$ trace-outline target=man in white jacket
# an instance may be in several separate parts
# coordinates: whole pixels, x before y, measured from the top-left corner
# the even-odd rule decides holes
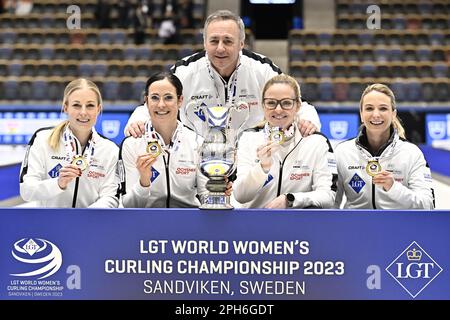
[[[191,117],[186,119],[186,106],[192,104],[199,106],[213,107],[219,105],[237,105],[241,108],[250,108],[250,116],[243,129],[254,126],[264,119],[261,106],[261,95],[262,89],[267,80],[283,72],[266,57],[248,50],[244,49],[245,28],[241,18],[227,10],[219,10],[210,15],[207,19],[204,28],[204,51],[186,57],[176,63],[171,70],[183,83],[183,91],[184,101],[180,111],[181,122],[190,127],[196,127],[200,134],[205,134],[201,131],[202,123],[205,119],[204,115],[200,112],[191,113]],[[320,130],[320,121],[315,108],[304,101],[299,113],[299,130],[305,136]],[[140,105],[132,114],[125,129],[125,134],[137,137],[141,136],[144,130],[144,123],[149,117],[148,110],[145,105]]]

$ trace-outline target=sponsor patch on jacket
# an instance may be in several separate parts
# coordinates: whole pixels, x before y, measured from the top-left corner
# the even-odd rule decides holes
[[[354,175],[348,183],[353,190],[357,193],[359,193],[366,183],[364,181],[359,175],[355,173]]]
[[[292,173],[290,176],[290,180],[300,180],[304,178],[302,177],[309,177],[310,175],[310,173]]]
[[[432,177],[430,173],[424,173],[424,177],[425,181],[430,182],[432,182]]]
[[[60,160],[64,160],[67,158],[64,156],[52,156],[51,159],[54,160],[52,159]]]
[[[196,172],[196,168],[189,168],[183,167],[179,167],[177,168],[175,173],[178,175],[187,175],[191,173],[195,173]]]
[[[89,171],[87,177],[93,178],[96,179],[105,177],[105,174],[103,173],[93,171]]]
[[[268,177],[263,186],[264,187],[273,180],[273,176],[270,174],[269,173]]]
[[[55,178],[59,176],[59,171],[62,167],[62,165],[58,163],[55,167],[51,169],[48,173],[51,178]]]
[[[348,166],[348,170],[353,170],[366,169],[364,168],[366,167],[362,166],[356,165],[358,166]]]
[[[151,183],[153,183],[160,174],[159,171],[158,171],[154,168],[152,166],[151,170],[151,174],[152,172],[150,179]]]

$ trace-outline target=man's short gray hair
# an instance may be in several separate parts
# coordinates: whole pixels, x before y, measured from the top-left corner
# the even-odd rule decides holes
[[[228,10],[217,10],[208,16],[205,22],[203,32],[203,38],[205,43],[206,41],[206,32],[207,28],[211,22],[219,20],[221,21],[230,20],[235,21],[239,28],[240,37],[240,41],[244,42],[245,40],[245,26],[241,17]]]

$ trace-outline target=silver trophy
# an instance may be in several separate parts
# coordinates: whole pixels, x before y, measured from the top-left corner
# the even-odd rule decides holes
[[[200,172],[208,178],[206,189],[210,192],[202,200],[202,204],[199,209],[234,209],[230,202],[230,197],[225,194],[228,178],[233,174],[236,164],[236,154],[237,144],[239,137],[242,132],[242,128],[249,117],[249,107],[245,101],[229,107],[221,106],[207,107],[205,104],[199,105],[194,101],[186,105],[185,112],[186,118],[196,132],[204,137],[202,144],[199,148],[199,166]],[[234,117],[233,125],[236,124],[236,119],[240,119],[236,129],[230,126]],[[196,126],[191,119],[197,117]],[[242,116],[243,111],[248,114]],[[201,135],[199,132],[199,125],[201,128]],[[200,123],[198,119],[202,120]]]

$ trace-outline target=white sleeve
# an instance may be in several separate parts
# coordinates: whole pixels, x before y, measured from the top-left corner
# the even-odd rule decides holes
[[[119,204],[119,186],[120,182],[119,179],[117,166],[118,162],[118,148],[114,146],[109,153],[112,158],[109,162],[104,182],[100,188],[99,197],[94,203],[89,206],[91,208],[117,208]]]
[[[410,159],[412,166],[406,186],[399,182],[395,181],[390,190],[386,192],[384,189],[380,188],[385,194],[398,204],[398,209],[423,209],[430,210],[434,209],[434,197],[432,187],[432,181],[430,169],[427,165],[426,161],[421,151],[417,147],[417,152],[415,156]]]
[[[139,181],[140,177],[139,172],[136,167],[136,154],[137,150],[133,150],[127,140],[136,138],[130,137],[123,142],[122,149],[122,158],[125,171],[125,178],[126,194],[122,197],[123,206],[126,207],[137,208],[141,208],[145,207],[149,196],[150,196],[150,187],[145,187],[141,186]]]
[[[316,143],[315,148],[310,150],[316,154],[312,177],[313,178],[312,185],[312,190],[314,191],[293,193],[295,200],[293,204],[293,208],[304,208],[309,207],[324,208],[332,208],[335,202],[336,190],[336,183],[337,175],[335,158],[334,153],[330,150],[326,140],[322,140],[322,143]],[[320,138],[326,139],[324,136]]]
[[[48,142],[45,140],[40,140],[36,139],[33,145],[29,146],[22,164],[20,184],[20,194],[23,200],[28,201],[42,201],[51,199],[65,192],[73,192],[67,188],[63,191],[58,184],[58,178],[49,178],[46,171],[46,159],[47,153],[44,146],[39,145]]]
[[[146,104],[142,105],[137,107],[136,108],[131,115],[125,127],[124,132],[126,136],[126,132],[130,124],[131,124],[138,121],[143,121],[143,122],[147,121],[150,117]]]
[[[249,135],[243,134],[237,151],[237,178],[233,185],[233,195],[236,201],[242,204],[246,203],[254,199],[263,186],[268,177],[268,173],[265,173],[260,164],[254,162],[255,156],[254,151],[248,147],[252,145],[252,143],[248,137]]]
[[[298,118],[310,121],[316,126],[318,131],[322,130],[321,129],[321,124],[320,119],[316,110],[315,107],[304,101],[303,100],[298,114]]]

